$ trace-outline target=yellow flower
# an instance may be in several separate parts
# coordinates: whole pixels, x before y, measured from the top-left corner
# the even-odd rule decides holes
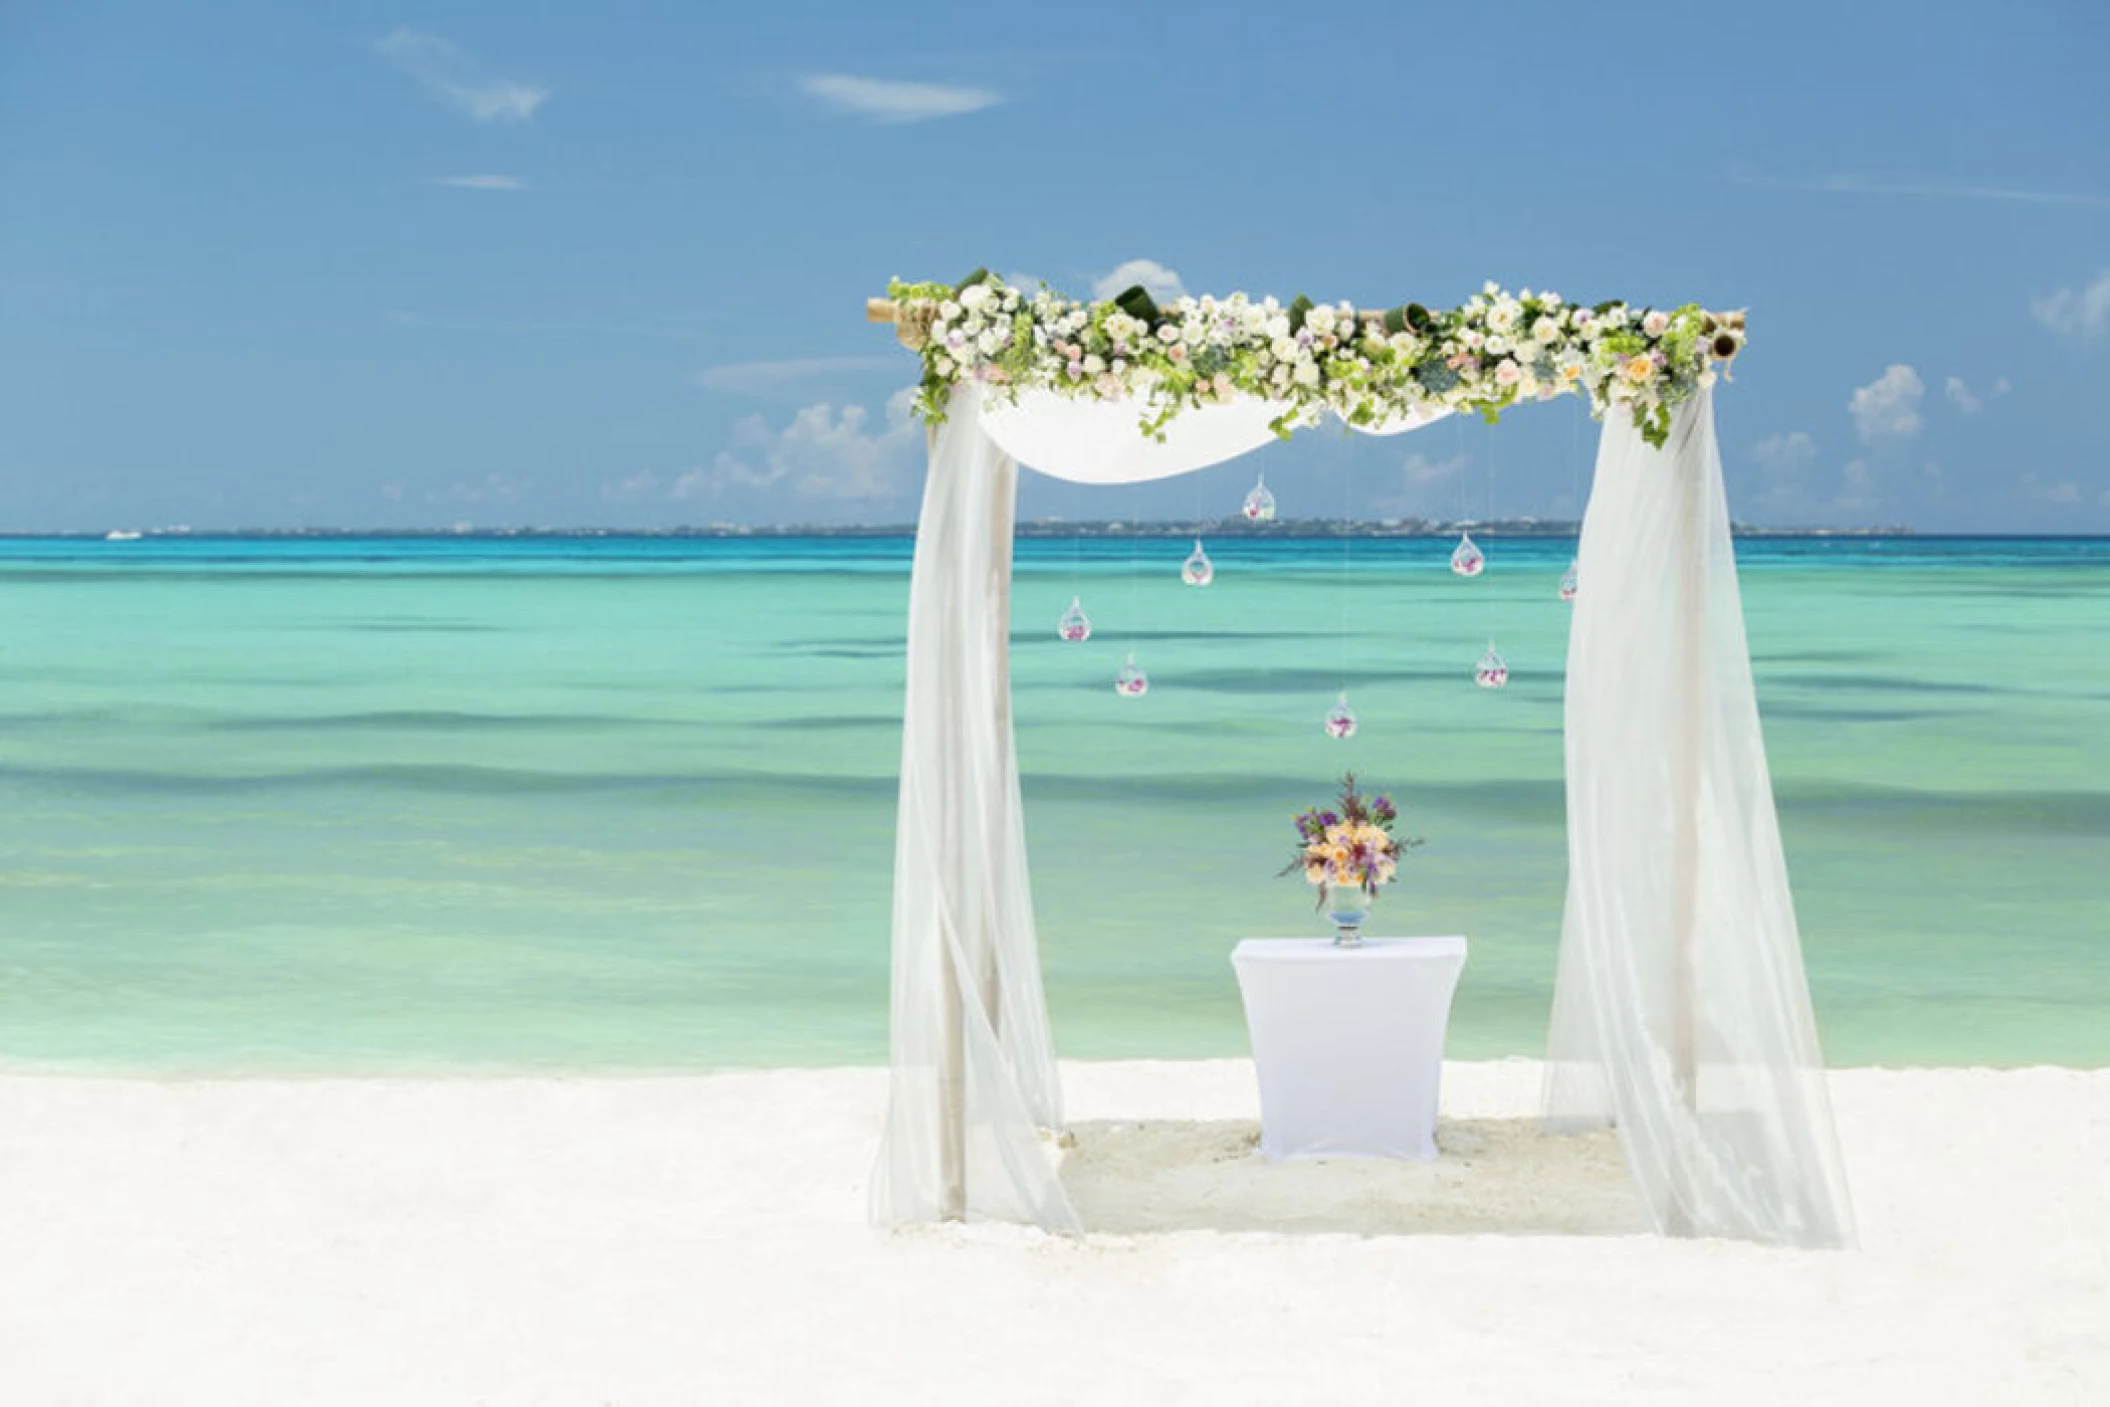
[[[1308,882],[1315,885],[1324,883],[1326,878],[1326,871],[1323,862],[1312,861],[1305,864],[1305,876]]]
[[[1645,354],[1637,354],[1626,362],[1622,369],[1627,379],[1636,383],[1645,382],[1653,376],[1655,369],[1652,359]]]

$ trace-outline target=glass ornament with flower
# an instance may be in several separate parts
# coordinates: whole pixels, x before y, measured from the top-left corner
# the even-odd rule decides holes
[[[1407,851],[1423,844],[1419,838],[1401,838],[1392,833],[1399,818],[1397,808],[1388,795],[1364,796],[1352,771],[1344,777],[1338,797],[1329,805],[1305,811],[1296,817],[1297,850],[1282,874],[1298,873],[1319,892],[1317,908],[1335,925],[1334,942],[1341,947],[1361,944],[1363,926],[1381,887],[1392,882]]]

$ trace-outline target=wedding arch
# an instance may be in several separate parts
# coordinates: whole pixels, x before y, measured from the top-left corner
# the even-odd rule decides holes
[[[1545,1113],[1553,1127],[1615,1126],[1645,1211],[1658,1232],[1812,1246],[1852,1244],[1852,1214],[1828,1101],[1754,695],[1713,422],[1712,388],[1745,344],[1743,314],[1568,303],[1554,294],[1487,288],[1453,310],[1183,297],[1162,306],[1140,287],[1099,303],[1020,291],[981,270],[956,285],[896,283],[867,309],[923,359],[918,410],[930,427],[930,458],[912,571],[892,930],[891,1087],[870,1212],[881,1225],[981,1217],[1080,1231],[1049,1144],[1064,1122],[1038,958],[1009,695],[1009,594],[1017,466],[1088,484],[1164,478],[1224,461],[1331,416],[1365,434],[1405,433],[1448,415],[1581,394],[1604,424],[1580,545],[1565,706],[1569,880],[1549,1037]]]

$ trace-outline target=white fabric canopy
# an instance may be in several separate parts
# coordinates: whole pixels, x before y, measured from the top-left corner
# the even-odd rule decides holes
[[[1570,878],[1548,1055],[1547,1115],[1558,1127],[1616,1123],[1641,1195],[1658,1230],[1809,1246],[1851,1245],[1854,1231],[1842,1161],[1836,1143],[1755,701],[1711,405],[1708,391],[1674,411],[1668,444],[1655,450],[1623,416],[1607,418],[1580,545],[1565,700]]]
[[[1106,485],[1135,483],[1176,476],[1235,458],[1276,441],[1272,423],[1295,408],[1288,403],[1245,399],[1184,412],[1164,427],[1162,442],[1140,432],[1148,409],[1128,400],[1077,399],[1039,388],[1021,392],[1015,403],[990,399],[980,412],[987,434],[1014,460],[1047,475],[1077,482]],[[1374,426],[1354,427],[1367,434],[1391,435],[1418,428],[1448,414],[1437,410]]]
[[[1581,590],[1571,636],[1568,712],[1570,888],[1549,1050],[1548,1115],[1561,1124],[1616,1121],[1636,1181],[1660,1230],[1804,1245],[1849,1245],[1852,1220],[1828,1106],[1756,713],[1708,393],[1676,409],[1666,450],[1651,449],[1622,411],[1607,419],[1580,555]],[[1045,1135],[1061,1127],[1060,1101],[1038,964],[1008,692],[1009,581],[1017,462],[1085,483],[1127,483],[1189,472],[1265,445],[1282,407],[1255,401],[1186,411],[1157,443],[1139,433],[1139,407],[1029,392],[1015,405],[993,403],[972,383],[957,388],[934,439],[913,571],[893,924],[892,1091],[870,1208],[880,1224],[983,1216],[1076,1231]]]

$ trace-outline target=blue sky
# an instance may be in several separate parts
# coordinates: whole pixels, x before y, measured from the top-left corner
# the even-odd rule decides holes
[[[800,4],[81,4],[12,0],[0,7],[0,528],[909,521],[920,483],[920,435],[889,404],[914,364],[860,309],[890,276],[955,278],[981,263],[1082,293],[1130,261],[1149,261],[1191,291],[1454,303],[1489,278],[1584,298],[1751,308],[1752,344],[1717,403],[1736,516],[1765,523],[1901,523],[1925,530],[2110,531],[2110,8],[2095,3],[1549,6]],[[1317,433],[1237,464],[1154,488],[1089,491],[1027,477],[1025,515],[1197,517],[1230,511],[1262,467],[1289,514],[1572,515],[1594,428],[1566,402],[1384,442]]]

